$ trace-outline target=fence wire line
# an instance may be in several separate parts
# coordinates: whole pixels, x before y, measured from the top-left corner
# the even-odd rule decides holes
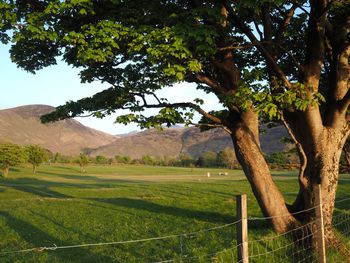
[[[52,251],[60,249],[66,249],[86,247],[99,246],[111,245],[124,244],[138,243],[157,240],[161,240],[180,237],[180,238],[185,237],[191,236],[210,231],[227,227],[238,223],[242,220],[238,220],[231,223],[211,228],[201,230],[193,232],[180,234],[176,234],[165,236],[155,237],[142,239],[121,241],[104,242],[96,243],[90,243],[75,245],[58,246],[55,244],[52,246],[47,247],[45,246],[19,250],[14,251],[10,251],[0,252],[0,256],[1,255],[30,252],[34,251],[39,252],[48,251]],[[288,214],[268,217],[251,217],[247,220],[264,220],[287,216],[290,215],[294,215],[310,211],[320,206],[318,205],[311,208]],[[274,237],[257,240],[248,241],[249,243],[265,241],[275,239],[281,236],[285,236],[289,233],[297,230],[297,228],[282,234]],[[350,198],[339,200],[334,202],[337,203],[344,202],[350,200]],[[300,228],[302,228],[309,224],[315,223],[312,221],[305,225],[298,228]],[[207,254],[208,256],[216,255],[217,253],[212,254]],[[159,261],[162,262],[173,262],[168,260],[166,261]],[[348,220],[347,218],[344,222]],[[333,217],[336,218],[337,216]]]
[[[303,210],[296,212],[285,214],[275,216],[265,217],[250,217],[247,219],[252,221],[255,220],[266,220],[276,218],[286,217],[287,216],[300,214],[306,212],[313,210],[321,205],[316,205],[316,206]]]
[[[344,198],[346,199],[336,200],[335,199],[335,203],[340,203],[345,201],[349,201],[350,199],[350,198]]]
[[[52,251],[60,249],[64,249],[77,248],[86,247],[99,246],[110,245],[125,244],[138,243],[157,240],[162,240],[172,238],[193,236],[198,234],[207,232],[228,227],[236,224],[240,222],[242,220],[238,220],[231,223],[206,229],[203,229],[198,231],[180,234],[176,234],[165,236],[156,237],[140,239],[133,240],[119,241],[104,242],[96,243],[90,243],[75,245],[58,246],[54,243],[53,246],[49,247],[44,246],[14,251],[10,251],[0,252],[0,255],[12,254],[17,253],[22,253],[34,251],[38,252],[42,252],[48,250],[48,251]]]
[[[274,216],[266,217],[250,217],[247,219],[252,221],[255,220],[265,220],[277,218],[284,217],[292,215],[296,215],[307,212],[313,210],[321,205],[317,205],[310,208],[306,209],[291,213]],[[333,203],[339,203],[343,202],[348,201],[350,200],[350,198],[344,198],[346,199],[337,200]]]
[[[278,257],[280,261],[287,258],[292,260],[293,263],[295,258],[297,262],[301,262],[307,259],[307,262],[314,262],[312,253],[304,254],[300,252],[306,252],[311,247],[306,241],[319,231],[319,229],[311,231],[310,232],[309,225],[311,228],[317,219],[305,225],[280,235],[274,236],[274,237],[257,240],[255,240],[248,242],[249,250],[249,258],[259,258],[274,259],[274,257]],[[288,243],[284,244],[274,241],[282,236],[286,236],[289,235],[292,240]],[[296,233],[300,231],[303,233],[299,237],[294,235],[293,231]],[[298,242],[299,244],[298,248],[294,247]]]
[[[297,249],[293,249],[297,242],[302,242],[307,239],[312,237],[318,230],[310,232],[307,227],[311,226],[319,219],[315,219],[315,220],[297,228],[287,232],[270,238],[266,238],[258,240],[248,241],[250,249],[248,258],[253,259],[262,258],[271,259],[272,254],[281,253],[277,256],[281,263],[283,259],[291,259],[292,257],[292,262],[299,262],[316,263],[317,260],[312,253],[304,253],[309,251],[309,246],[303,245]],[[203,258],[209,258],[212,260],[220,260],[220,254],[230,252],[237,252],[236,250],[242,245],[240,244],[233,247],[224,249],[213,253],[203,254],[199,256],[193,256],[183,255],[181,258],[181,262],[185,262],[192,259]],[[303,232],[302,237],[285,244],[278,244],[276,248],[276,243],[270,243],[275,239],[277,239],[300,230]],[[179,262],[175,259],[169,259],[167,260],[157,261],[153,263],[168,263]],[[252,247],[253,243],[261,243]],[[258,248],[260,244],[264,248]],[[242,263],[242,261],[238,261],[237,263]],[[285,254],[282,250],[286,250]],[[292,250],[289,254],[288,250]],[[232,260],[235,258],[233,255]],[[271,249],[270,247],[274,247]],[[303,252],[303,254],[299,253]]]
[[[249,251],[249,258],[254,259],[265,259],[271,262],[283,262],[287,259],[293,262],[299,262],[316,263],[318,260],[314,253],[310,252],[311,245],[308,241],[321,229],[315,228],[315,222],[320,218],[315,218],[314,220],[304,225],[289,231],[282,234],[257,240],[248,241]],[[350,234],[350,215],[346,214],[341,214],[333,216],[333,226],[338,229],[339,233],[346,236]],[[292,241],[284,244],[278,241],[279,238],[284,236],[287,238],[292,238]],[[297,233],[301,231],[300,238]],[[350,244],[350,242],[346,243]]]
[[[265,238],[261,239],[251,240],[247,242],[249,243],[253,243],[265,241],[274,239],[278,238],[282,236],[285,236],[289,234],[298,230],[303,229],[309,226],[312,226],[318,219],[314,219],[313,221],[309,222],[308,223],[296,228],[290,230],[281,234],[270,237]]]
[[[316,219],[308,223],[299,227],[284,233],[271,237],[256,240],[248,241],[249,251],[249,258],[254,259],[263,257],[265,258],[279,252],[283,253],[283,250],[287,250],[283,255],[281,254],[277,257],[282,260],[283,259],[289,259],[292,257],[298,260],[292,262],[309,262],[307,263],[318,262],[313,258],[313,254],[306,254],[300,255],[300,252],[306,252],[310,248],[304,245],[297,249],[293,249],[296,243],[301,242],[310,238],[317,232],[319,231],[319,229],[311,231],[307,228],[313,226],[318,219]],[[184,262],[188,260],[195,259],[201,257],[209,258],[212,260],[217,260],[220,254],[231,251],[237,250],[243,244],[239,244],[232,247],[217,251],[218,252],[197,256],[193,256],[183,255],[180,259]],[[301,237],[292,241],[288,243],[276,246],[276,244],[271,242],[277,239],[282,237],[286,237],[289,235],[293,235],[293,233],[298,231],[303,231]],[[167,260],[157,261],[153,263],[168,263],[177,262],[177,259],[169,259]],[[292,253],[288,253],[288,249],[292,249]],[[259,245],[265,247],[263,248],[259,248]],[[269,248],[272,245],[273,249]],[[304,258],[300,257],[304,256]],[[241,261],[237,262],[241,263]]]

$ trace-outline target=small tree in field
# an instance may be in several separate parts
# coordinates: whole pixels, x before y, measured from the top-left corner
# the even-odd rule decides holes
[[[199,157],[197,162],[198,166],[203,167],[216,167],[217,165],[217,153],[216,153],[212,151],[206,151]]]
[[[13,166],[14,166],[18,165],[26,161],[27,156],[25,150],[20,146],[15,144],[8,143],[4,144],[0,144],[0,166],[2,170],[2,173],[3,177],[7,177],[9,172],[9,168]]]
[[[95,158],[95,163],[98,164],[107,164],[108,162],[108,160],[105,156],[101,155],[97,155]]]
[[[48,161],[48,152],[43,148],[37,145],[30,145],[25,148],[28,155],[28,162],[32,164],[33,168],[33,172],[35,175],[37,167],[44,162]]]
[[[131,158],[128,156],[117,155],[116,154],[115,159],[117,163],[127,164],[131,162]]]
[[[89,162],[89,158],[87,154],[83,153],[80,153],[78,160],[78,162],[82,172],[83,172],[86,170],[83,168],[87,166]]]
[[[236,166],[236,157],[233,149],[232,149],[228,147],[221,151],[219,152],[217,156],[217,165],[223,167],[227,168],[232,169]]]

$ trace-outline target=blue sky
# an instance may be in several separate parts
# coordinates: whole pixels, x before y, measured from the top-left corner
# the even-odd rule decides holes
[[[57,106],[63,104],[69,100],[75,100],[92,95],[102,90],[108,86],[99,83],[81,84],[78,75],[79,71],[68,66],[62,62],[39,71],[34,75],[18,68],[10,59],[7,46],[0,46],[0,53],[1,77],[1,92],[0,109],[4,109],[29,104],[44,104],[53,106]],[[173,102],[178,102],[187,100],[190,101],[197,97],[202,97],[205,101],[204,109],[208,110],[218,108],[218,102],[215,97],[196,90],[194,87],[188,84],[181,84],[161,91],[160,95],[169,98]],[[79,121],[88,126],[113,134],[120,134],[129,132],[138,129],[135,124],[126,126],[113,123],[116,116],[111,116],[101,120],[94,118],[78,118]]]

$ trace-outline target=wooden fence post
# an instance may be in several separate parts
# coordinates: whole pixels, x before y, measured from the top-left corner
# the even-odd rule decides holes
[[[243,263],[247,263],[249,262],[248,241],[248,230],[247,209],[247,196],[248,195],[244,194],[242,195],[236,196],[237,218],[237,220],[239,220],[237,227],[237,235],[238,251],[237,249],[238,262]]]
[[[322,200],[321,185],[319,184],[315,186],[315,194],[316,212],[315,210],[316,218],[316,241],[317,245],[316,250],[317,250],[318,258],[320,263],[326,263],[326,254],[325,243],[324,228],[324,224],[322,208]]]

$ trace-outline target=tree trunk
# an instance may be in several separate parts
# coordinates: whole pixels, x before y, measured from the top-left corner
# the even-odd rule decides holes
[[[311,209],[316,206],[315,199],[315,186],[320,183],[321,187],[323,208],[322,206],[324,221],[326,244],[328,246],[334,245],[335,239],[332,223],[336,194],[339,176],[339,162],[343,146],[348,135],[348,131],[344,133],[344,130],[338,129],[324,128],[318,138],[312,150],[305,147],[306,145],[310,146],[307,141],[300,141],[304,146],[307,162],[305,171],[303,176],[299,178],[299,183],[300,187],[298,196],[293,206],[293,211],[296,212],[310,209],[310,211],[303,213],[297,214],[298,219],[305,222],[310,222],[315,219],[314,210]]]
[[[282,233],[303,223],[308,223],[315,219],[315,212],[312,208],[316,206],[315,199],[315,185],[321,184],[324,220],[326,240],[327,245],[334,245],[335,237],[332,225],[332,221],[339,173],[339,163],[342,149],[346,139],[350,132],[346,124],[341,127],[337,126],[332,128],[322,127],[319,132],[306,136],[299,136],[298,140],[302,146],[306,157],[302,175],[299,179],[300,190],[296,200],[292,207],[287,206],[282,195],[275,184],[273,180],[268,166],[261,151],[258,134],[258,119],[256,115],[253,111],[249,111],[240,114],[236,113],[231,119],[233,124],[230,128],[237,159],[240,163],[250,184],[254,194],[264,215],[271,218],[269,219],[272,226],[276,232]],[[311,211],[301,213],[293,216],[291,212],[297,212],[308,209]],[[299,127],[298,128],[305,131],[305,128]],[[317,137],[312,136],[316,133]]]
[[[3,177],[7,177],[9,172],[9,168],[10,167],[6,166],[2,169],[2,173]]]
[[[250,184],[254,194],[264,215],[267,217],[271,217],[269,220],[272,226],[277,233],[282,233],[294,227],[296,223],[296,221],[289,211],[285,202],[284,198],[273,181],[269,168],[265,160],[262,152],[260,146],[258,134],[258,116],[252,111],[241,113],[238,120],[232,121],[233,125],[230,128],[232,133],[231,135],[237,158],[241,165]]]
[[[36,174],[37,167],[38,166],[33,164],[32,170],[33,174]]]

